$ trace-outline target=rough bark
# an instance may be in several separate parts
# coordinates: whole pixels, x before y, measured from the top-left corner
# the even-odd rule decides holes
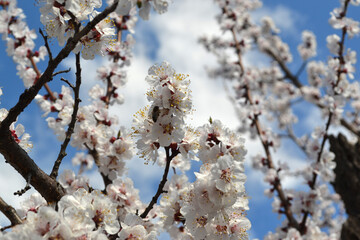
[[[3,132],[1,132],[2,136],[0,138],[0,152],[5,158],[9,164],[13,167],[26,179],[30,178],[30,184],[49,202],[58,202],[65,193],[62,187],[58,184],[56,180],[52,178],[39,168],[33,160],[14,140],[11,135],[10,130]]]
[[[349,143],[344,135],[340,134],[337,137],[333,136],[329,136],[330,146],[330,150],[336,155],[335,160],[337,165],[334,171],[336,175],[335,181],[332,183],[336,192],[340,195],[344,203],[348,218],[343,225],[341,235],[341,239],[346,240],[360,240],[360,169],[360,143],[353,145]]]

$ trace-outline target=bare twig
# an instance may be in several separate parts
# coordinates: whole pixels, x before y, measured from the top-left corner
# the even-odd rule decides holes
[[[62,81],[68,84],[68,86],[74,90],[75,92],[75,86],[66,79],[62,78],[61,77],[61,81]]]
[[[23,223],[20,217],[16,212],[16,211],[13,207],[9,205],[0,197],[0,210],[10,221],[11,222],[11,226],[15,226],[15,225]]]
[[[111,97],[113,94],[115,90],[113,86],[112,82],[110,78],[110,76],[108,76],[107,79],[107,88],[106,95],[104,100],[106,108],[108,108],[110,104]]]
[[[147,207],[144,211],[140,216],[142,218],[146,218],[146,217],[156,203],[160,195],[165,192],[163,189],[167,181],[167,176],[170,168],[170,164],[172,159],[179,154],[179,151],[177,150],[172,150],[172,154],[170,156],[170,147],[165,147],[166,155],[166,165],[165,167],[163,176],[161,181],[158,187],[158,189],[156,193]]]
[[[57,177],[59,168],[63,158],[67,155],[66,153],[66,149],[71,139],[71,135],[73,134],[75,125],[77,118],[77,113],[79,108],[79,104],[81,101],[79,97],[80,88],[81,82],[81,72],[80,57],[80,53],[76,54],[76,85],[73,89],[74,93],[74,106],[72,115],[71,120],[68,126],[65,139],[61,146],[61,148],[50,175],[51,178],[56,179]]]
[[[299,77],[305,68],[307,64],[307,61],[304,61],[298,70],[295,75],[296,78],[300,78]]]
[[[41,74],[36,64],[32,55],[31,53],[28,57],[37,76],[37,77],[34,82],[35,85],[41,76]],[[47,83],[45,83],[44,86],[49,95],[50,99],[50,100],[54,102],[56,99],[55,95],[54,94],[51,90]]]
[[[49,61],[53,61],[53,58],[51,50],[48,43],[48,36],[45,36],[42,30],[40,29],[42,28],[39,28],[39,32],[42,36],[44,40],[46,49],[47,49],[49,56]]]
[[[301,89],[302,85],[303,86],[296,75],[294,75],[282,60],[274,53],[269,49],[268,49],[264,51],[266,53],[274,59],[279,65],[282,70],[285,74],[285,78],[289,79],[297,88]]]
[[[240,43],[237,38],[236,33],[234,29],[235,28],[231,28],[231,32],[233,37],[234,43],[235,41],[235,49],[238,56],[238,63],[240,67],[241,72],[240,74],[240,78],[243,77],[244,73],[245,73],[245,69],[242,62],[241,53],[241,47]]]
[[[71,70],[71,68],[69,68],[69,69],[56,72],[53,74],[53,77],[59,74],[66,73],[70,72]]]
[[[0,228],[1,233],[2,232],[13,227],[13,225],[10,225]]]
[[[26,186],[22,189],[14,193],[14,195],[16,195],[20,196],[24,194],[26,192],[31,189],[30,182],[31,176],[29,173],[29,175],[26,182]]]

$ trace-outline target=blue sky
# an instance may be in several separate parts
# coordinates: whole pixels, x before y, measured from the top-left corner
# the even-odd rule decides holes
[[[235,129],[238,123],[234,110],[226,98],[221,82],[208,79],[204,67],[216,64],[216,60],[197,43],[197,38],[205,34],[214,34],[218,32],[214,16],[218,11],[213,1],[195,0],[174,0],[168,13],[160,16],[153,13],[149,22],[138,21],[135,37],[137,41],[132,65],[129,71],[129,81],[124,90],[125,104],[115,108],[111,111],[119,116],[120,123],[128,127],[131,125],[132,114],[147,103],[144,94],[147,88],[144,79],[148,69],[153,63],[165,60],[170,62],[178,72],[189,74],[192,81],[192,88],[194,99],[195,113],[189,120],[192,126],[200,126],[208,120],[209,116],[222,121],[231,128]],[[310,30],[316,34],[318,45],[318,55],[315,59],[324,60],[329,55],[326,46],[326,36],[333,33],[340,33],[331,28],[328,23],[329,12],[340,3],[336,0],[319,0],[315,1],[307,0],[300,1],[264,0],[264,8],[255,12],[258,16],[268,15],[273,16],[281,31],[281,35],[293,51],[294,61],[289,66],[295,72],[301,64],[301,60],[297,53],[296,48],[301,41],[301,31]],[[26,130],[31,136],[34,146],[30,154],[40,166],[49,172],[60,148],[60,144],[48,128],[40,110],[36,103],[32,103],[20,117],[19,122],[23,124]],[[250,209],[248,216],[252,222],[251,238],[262,238],[268,231],[272,231],[281,224],[277,214],[272,212],[271,207],[272,199],[267,199],[263,194],[266,185],[261,182],[262,175],[247,168],[248,177],[247,188],[250,199]],[[1,103],[0,108],[9,108],[15,104],[24,87],[21,81],[16,74],[16,68],[11,59],[8,58],[5,51],[6,45],[1,40],[0,65],[0,86],[5,94],[0,98]],[[134,159],[129,164],[129,175],[134,179],[136,187],[140,189],[141,197],[144,202],[148,202],[154,193],[162,175],[161,167],[144,165],[140,159]],[[0,196],[9,202],[18,204],[16,198],[11,194],[24,186],[25,182],[0,159],[0,192]],[[86,91],[95,81],[96,67],[104,63],[100,58],[93,62],[84,62],[83,69],[84,88],[81,95],[86,104]],[[30,28],[38,30],[41,26],[39,22],[39,10],[34,1],[19,1],[19,5],[23,7],[29,21]],[[277,159],[291,158],[295,164],[300,164],[302,157],[294,145],[277,152]],[[310,120],[319,114],[315,110],[309,114],[309,109],[304,110],[300,108],[296,111],[304,112],[304,117],[300,122],[296,131],[301,132],[316,125]],[[254,155],[262,150],[257,142],[247,140],[248,156]],[[247,57],[247,64],[260,64],[265,60],[256,55]],[[69,57],[57,70],[63,70],[73,66],[73,58]],[[94,172],[89,174],[92,178],[91,182],[96,186],[101,186],[101,178]],[[74,154],[75,150],[69,149],[69,155],[62,166],[62,169],[71,167],[70,157]],[[354,49],[359,50],[358,37],[346,42]],[[51,88],[60,91],[60,82],[58,78],[50,83]],[[350,15],[355,18],[360,13],[359,8],[351,7]],[[54,40],[50,45],[55,53],[59,49],[57,44]],[[37,46],[41,45],[43,41],[40,35],[37,40]],[[0,216],[0,225],[6,225],[4,218]],[[46,61],[39,65],[39,69],[45,69]],[[72,74],[67,74],[68,79],[73,79]],[[305,82],[304,73],[301,78]],[[6,183],[11,178],[11,184]],[[357,80],[359,75],[354,75]],[[163,239],[168,239],[164,234]]]

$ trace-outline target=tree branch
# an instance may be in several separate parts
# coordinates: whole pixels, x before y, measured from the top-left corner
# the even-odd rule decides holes
[[[26,179],[31,174],[30,183],[48,202],[55,202],[59,201],[61,197],[65,195],[64,189],[53,179],[48,176],[44,171],[40,169],[34,161],[29,156],[14,140],[9,130],[1,132],[0,136],[0,152],[5,158],[8,163],[13,167]]]
[[[79,102],[80,104],[81,100],[79,97],[80,88],[81,82],[81,72],[80,57],[80,53],[79,53],[77,54],[76,55],[76,85],[73,89],[74,93],[74,106],[70,123],[69,123],[65,139],[61,146],[61,148],[50,175],[51,178],[56,179],[58,175],[58,171],[61,164],[63,158],[67,155],[66,150],[67,147],[71,139],[71,135],[73,134],[75,125],[77,119],[77,115],[79,107]]]
[[[40,29],[39,28],[39,32],[42,36],[44,40],[46,49],[47,49],[49,56],[49,61],[51,62],[53,59],[52,53],[48,43],[48,36],[45,36],[42,30]]]
[[[0,197],[0,210],[10,221],[12,226],[23,223],[20,217],[16,212],[16,211],[13,207],[9,205]]]
[[[360,195],[358,190],[360,187],[360,141],[355,146],[349,143],[344,135],[340,134],[336,137],[331,135],[329,136],[330,150],[335,153],[336,168],[334,170],[336,178],[332,184],[336,192],[340,195],[345,207],[348,217],[345,223],[343,224],[341,234],[341,239],[360,240],[360,205],[358,204],[360,201]]]
[[[284,209],[284,213],[287,218],[289,222],[289,226],[299,229],[299,225],[293,214],[291,210],[291,205],[288,199],[285,194],[281,184],[280,179],[279,179],[272,184],[277,193],[281,201],[282,205]],[[267,161],[267,167],[270,169],[275,169],[275,168],[270,151],[270,148],[268,143],[263,140],[262,135],[263,131],[257,116],[253,120],[257,132],[262,145],[266,155]],[[237,39],[236,33],[235,33],[234,29],[231,29],[232,36],[235,43],[235,51],[237,55],[238,59],[238,63],[241,69],[240,78],[244,75],[245,71],[244,67],[242,63],[241,48],[240,44]],[[246,92],[246,98],[250,105],[254,105],[251,94],[248,84],[245,84]],[[225,7],[222,11],[228,11]]]
[[[88,152],[94,159],[95,163],[100,170],[100,164],[99,155],[94,146],[94,149],[91,149],[85,142],[85,146],[88,150]],[[105,186],[103,192],[105,195],[106,193],[106,187],[113,182],[105,175],[99,171],[103,179],[104,185]]]
[[[161,181],[158,187],[158,189],[156,193],[147,207],[144,211],[140,216],[142,218],[146,218],[147,215],[151,210],[155,204],[156,204],[159,197],[164,191],[163,189],[167,181],[167,176],[169,171],[171,160],[180,152],[177,150],[172,150],[172,154],[170,156],[169,150],[170,152],[170,147],[165,147],[166,155],[166,165],[165,167],[163,176]]]
[[[342,28],[342,35],[341,40],[339,43],[339,52],[340,65],[338,70],[337,71],[337,78],[336,83],[331,87],[334,89],[337,87],[341,80],[341,74],[343,71],[344,65],[345,63],[343,53],[344,52],[345,38],[347,32],[346,28]],[[326,141],[328,138],[328,131],[332,120],[333,114],[334,116],[333,112],[329,112],[329,114],[325,129],[325,132],[322,141],[321,145],[316,162],[316,163],[320,163],[321,158],[324,148]],[[306,211],[303,216],[303,218],[300,225],[300,230],[301,234],[305,234],[307,229],[306,228],[306,222],[307,218],[310,213],[309,211]],[[315,188],[316,180],[318,175],[314,170],[313,172],[313,176],[312,180],[309,184],[309,185],[312,190]],[[351,0],[346,0],[344,4],[344,8],[342,17],[346,17],[347,8],[350,1]],[[336,91],[335,91],[334,95],[337,95]]]

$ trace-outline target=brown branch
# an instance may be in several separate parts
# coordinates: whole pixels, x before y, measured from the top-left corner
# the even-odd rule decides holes
[[[100,170],[101,163],[100,165],[100,162],[99,155],[94,146],[94,149],[91,149],[85,142],[85,146],[88,150],[88,152],[94,159],[95,163]],[[108,178],[108,176],[100,172],[101,175],[103,179],[104,184],[104,188],[103,193],[106,194],[106,187],[113,182]]]
[[[284,213],[287,218],[289,222],[289,226],[299,229],[299,225],[293,214],[291,210],[291,205],[288,198],[286,196],[283,189],[279,178],[278,180],[273,183],[273,186],[277,193],[281,201],[281,205],[282,205],[284,209]],[[266,155],[267,161],[267,167],[270,169],[276,169],[272,159],[272,156],[270,151],[270,147],[269,143],[265,142],[263,138],[262,137],[262,133],[263,131],[259,120],[257,116],[253,120],[255,124],[256,129],[262,145]],[[246,96],[250,104],[250,105],[254,105],[253,101],[251,97],[250,90],[247,88],[246,92],[247,96]]]
[[[66,70],[63,70],[53,73],[53,77],[59,74],[66,73],[70,72],[71,70],[71,68],[70,68]]]
[[[172,150],[172,154],[170,156],[169,150],[170,152],[170,147],[165,147],[166,155],[166,165],[165,167],[163,176],[161,181],[159,185],[156,193],[147,207],[144,211],[140,216],[142,218],[146,218],[146,217],[156,203],[161,194],[165,192],[163,189],[167,181],[167,176],[170,168],[170,164],[173,158],[179,154],[179,151],[177,150]]]
[[[0,210],[10,221],[12,226],[14,226],[22,223],[22,221],[20,217],[16,212],[16,211],[13,207],[9,205],[0,197]]]
[[[301,89],[303,86],[296,75],[292,74],[292,73],[290,70],[282,60],[274,53],[269,49],[266,49],[265,52],[266,53],[274,59],[279,65],[282,70],[285,74],[285,78],[289,79],[297,88]]]
[[[40,29],[39,28],[39,32],[42,36],[44,40],[45,46],[49,55],[49,61],[52,61],[53,59],[52,53],[48,43],[48,36],[45,36],[42,30]]]
[[[333,87],[334,90],[337,87],[341,80],[341,74],[343,71],[344,65],[345,63],[343,54],[344,50],[345,40],[346,32],[347,34],[346,28],[342,28],[342,35],[341,40],[339,43],[340,46],[339,51],[339,56],[340,64],[339,68],[337,72],[337,80]],[[325,129],[325,132],[322,141],[321,145],[316,162],[316,163],[320,163],[321,158],[324,148],[326,141],[328,138],[328,132],[331,122],[333,116],[333,112],[330,112],[328,118]],[[303,216],[303,218],[300,225],[300,232],[302,235],[306,233],[306,222],[307,218],[310,213],[309,211],[306,211]],[[318,174],[314,171],[313,172],[313,176],[312,181],[309,183],[309,187],[312,189],[316,188],[315,187],[316,182]],[[347,8],[350,1],[351,0],[346,0],[344,4],[344,9],[342,13],[342,17],[346,17]],[[336,91],[334,95],[337,95]]]
[[[79,107],[79,102],[80,104],[81,100],[79,97],[80,88],[81,82],[81,72],[80,57],[80,53],[79,53],[77,54],[76,55],[76,86],[72,88],[74,92],[74,105],[70,123],[69,123],[65,139],[61,146],[61,148],[50,175],[51,178],[56,179],[58,175],[58,171],[61,164],[63,158],[67,155],[66,150],[67,147],[71,139],[71,135],[73,134],[75,125],[77,119],[77,115]]]
[[[281,184],[280,179],[279,179],[272,184],[277,193],[281,201],[282,205],[284,209],[284,213],[287,218],[289,222],[289,226],[299,229],[299,225],[293,214],[291,210],[291,205],[288,199],[285,194]],[[270,150],[270,145],[262,139],[262,134],[263,130],[257,116],[253,119],[259,137],[267,158],[267,167],[270,169],[275,169]],[[240,74],[240,78],[242,77],[245,71],[242,63],[241,48],[240,44],[237,39],[236,33],[235,33],[234,29],[231,29],[233,39],[235,43],[235,50],[238,58],[238,62],[240,66],[242,73]],[[247,83],[245,87],[246,89],[246,96],[245,96],[248,101],[250,105],[255,105],[252,99],[250,89]]]
[[[28,57],[37,76],[36,81],[35,79],[34,84],[38,83],[37,82],[41,76],[41,74],[32,56],[31,55]],[[44,86],[50,97],[50,100],[54,102],[56,99],[56,98],[54,94],[51,90],[47,83],[45,83]]]
[[[48,202],[58,202],[65,193],[62,187],[53,179],[48,176],[44,171],[40,169],[34,161],[29,156],[14,140],[9,130],[5,131],[2,131],[0,135],[0,152],[4,157],[9,164],[13,167],[26,179],[31,174],[30,183]]]

